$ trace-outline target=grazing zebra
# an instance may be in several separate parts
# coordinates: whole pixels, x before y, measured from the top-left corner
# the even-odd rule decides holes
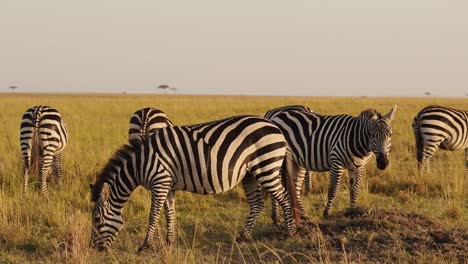
[[[41,190],[44,194],[48,193],[47,182],[47,176],[52,168],[52,172],[56,177],[60,189],[62,182],[62,153],[68,142],[68,132],[60,114],[57,110],[48,106],[39,105],[29,109],[23,114],[20,130],[20,140],[23,162],[23,191],[27,190],[29,176],[38,174]]]
[[[174,242],[175,192],[181,190],[206,195],[226,192],[241,182],[250,208],[250,213],[243,230],[237,241],[249,241],[254,224],[263,206],[263,201],[261,188],[271,195],[282,206],[285,213],[286,224],[290,234],[295,233],[295,228],[290,199],[295,199],[284,189],[279,176],[286,150],[286,141],[282,133],[274,124],[263,118],[251,116],[239,116],[202,124],[189,126],[177,126],[160,128],[141,145],[124,145],[107,164],[91,187],[92,200],[95,204],[93,215],[92,245],[100,250],[107,249],[112,243],[123,225],[121,212],[123,207],[136,187],[140,185],[152,192],[149,224],[145,240],[140,250],[151,245],[163,204],[166,212],[167,241],[170,245]],[[286,184],[286,189],[294,195],[292,184]]]
[[[300,105],[288,105],[290,106],[277,107],[279,108],[272,109],[266,112],[265,117],[266,119],[271,120],[279,114],[284,112],[293,111],[302,111],[311,113],[314,111],[313,110],[306,106]],[[311,174],[310,170],[306,170],[305,173],[304,178],[305,184],[305,193],[309,193],[311,190]]]
[[[168,126],[173,126],[172,122],[169,118],[163,111],[156,109],[147,107],[139,110],[134,113],[130,119],[129,142],[133,142],[132,141],[140,143],[144,142],[151,134],[155,133],[157,129]]]
[[[327,205],[323,212],[324,217],[328,215],[340,183],[341,177],[345,169],[349,171],[350,185],[350,206],[354,206],[358,196],[360,181],[366,164],[374,153],[376,157],[378,169],[382,170],[386,168],[389,162],[388,156],[390,151],[392,130],[391,123],[396,113],[396,105],[383,118],[378,112],[372,109],[365,110],[357,117],[346,115],[327,116],[297,111],[283,112],[271,120],[281,129],[286,138],[294,160],[299,167],[296,179],[296,191],[301,214],[305,214],[300,195],[305,169],[322,172],[331,171]],[[276,223],[277,219],[276,205],[273,200],[272,220]]]
[[[465,175],[468,175],[468,111],[459,110],[442,106],[427,106],[417,113],[412,124],[413,130],[415,136],[417,153],[418,168],[419,172],[423,171],[428,172],[430,160],[438,148],[445,150],[453,151],[463,149],[465,150]]]

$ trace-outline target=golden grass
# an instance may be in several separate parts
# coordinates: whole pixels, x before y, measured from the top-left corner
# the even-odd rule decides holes
[[[241,114],[263,115],[267,110],[284,105],[303,104],[322,114],[348,113],[356,116],[364,108],[372,107],[385,114],[396,103],[399,107],[393,126],[394,132],[390,166],[386,171],[377,171],[374,160],[368,164],[358,203],[367,207],[398,208],[404,211],[420,213],[439,220],[448,227],[468,228],[467,180],[464,176],[463,152],[449,152],[439,151],[431,164],[431,175],[419,176],[416,168],[415,147],[411,126],[412,120],[418,110],[429,104],[438,104],[464,109],[467,99],[413,98],[264,97],[225,96],[137,95],[1,94],[0,99],[0,118],[2,125],[0,141],[0,239],[0,262],[15,263],[33,262],[60,263],[137,262],[150,261],[170,263],[219,262],[223,263],[256,262],[299,262],[328,263],[336,261],[332,257],[338,254],[342,261],[360,262],[367,260],[358,254],[351,257],[344,247],[336,252],[324,240],[325,235],[319,232],[310,238],[268,239],[273,234],[279,234],[271,224],[268,202],[254,229],[254,242],[249,245],[238,246],[234,241],[247,215],[248,208],[242,190],[236,189],[227,194],[218,196],[202,196],[179,192],[177,196],[176,213],[177,247],[168,248],[160,242],[154,251],[135,254],[145,235],[149,209],[149,195],[144,189],[137,190],[124,210],[125,226],[108,254],[88,250],[90,219],[89,184],[118,146],[126,142],[129,118],[136,109],[149,106],[161,109],[178,125],[198,123]],[[64,154],[64,183],[62,192],[52,183],[49,197],[39,196],[30,185],[28,195],[21,193],[21,157],[19,143],[19,128],[21,117],[26,109],[37,104],[51,105],[60,111],[70,131],[70,142]],[[325,203],[328,184],[328,173],[313,174],[313,193],[305,198],[305,205],[313,220],[318,220]],[[348,206],[348,182],[344,180],[331,213],[343,210]],[[415,261],[413,257],[403,251],[395,253],[404,261]],[[426,260],[443,259],[436,256],[424,256]],[[164,220],[161,220],[161,231],[164,237]],[[32,178],[31,183],[37,182],[37,178]]]

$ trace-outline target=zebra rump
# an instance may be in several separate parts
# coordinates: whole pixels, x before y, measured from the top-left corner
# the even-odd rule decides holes
[[[151,135],[157,131],[157,129],[168,126],[173,126],[173,123],[167,115],[163,111],[153,108],[148,107],[141,109],[134,112],[130,119],[129,138],[129,144],[140,144],[144,142]]]

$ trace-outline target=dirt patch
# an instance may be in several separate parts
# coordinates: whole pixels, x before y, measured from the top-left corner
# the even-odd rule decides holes
[[[404,212],[394,209],[374,209],[356,208],[334,214],[327,218],[315,223],[310,222],[303,225],[298,234],[305,240],[317,243],[317,237],[320,237],[321,242],[329,254],[329,258],[332,262],[343,261],[345,255],[348,261],[369,262],[396,262],[420,259],[428,259],[432,257],[462,263],[468,263],[468,229],[448,229],[430,218],[417,214]]]

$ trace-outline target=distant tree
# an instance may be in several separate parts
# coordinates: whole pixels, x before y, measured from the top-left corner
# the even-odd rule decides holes
[[[8,89],[9,89],[13,92],[12,93],[16,92],[14,91],[19,87],[15,86],[9,86]]]
[[[175,95],[177,91],[177,88],[175,87],[171,87],[168,89],[172,90]]]
[[[431,92],[425,92],[424,94],[427,96],[431,95]]]
[[[156,88],[161,89],[166,92],[170,87],[168,86],[170,85],[168,85],[162,84],[164,85],[160,85]]]

